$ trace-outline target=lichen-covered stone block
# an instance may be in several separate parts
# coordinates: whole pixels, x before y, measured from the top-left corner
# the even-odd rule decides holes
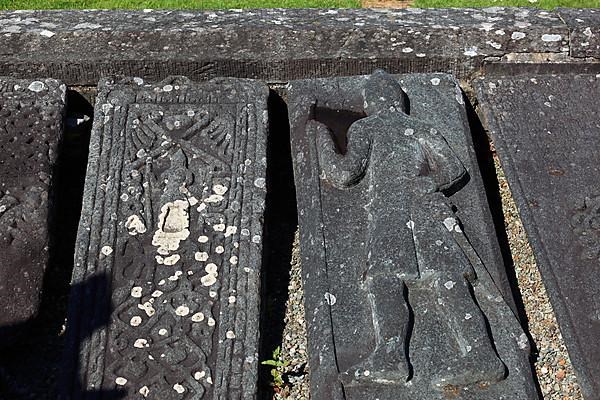
[[[21,80],[9,78],[0,78],[0,346],[8,344],[19,331],[18,327],[35,316],[38,311],[45,268],[48,261],[49,239],[48,235],[49,205],[49,192],[58,145],[62,134],[66,92],[66,87],[56,80]]]
[[[462,92],[453,77],[442,74],[391,76],[380,70],[368,76],[290,82],[289,91],[292,150],[296,178],[311,380],[312,400],[337,399],[537,399],[531,372],[528,341],[513,310],[511,297],[474,151]]]
[[[93,393],[121,393],[122,398],[173,399],[247,399],[255,397],[258,363],[259,294],[265,193],[267,100],[268,88],[263,84],[248,80],[220,79],[198,84],[183,78],[171,78],[158,84],[148,84],[137,78],[121,81],[105,80],[100,83],[91,142],[82,216],[79,228],[73,284],[86,289],[72,294],[69,322],[72,349],[78,356],[70,360],[72,379],[64,394],[66,398],[88,398]],[[99,284],[85,285],[95,278]]]
[[[480,106],[492,136],[530,241],[546,288],[585,399],[600,399],[600,273],[600,141],[600,108],[599,104],[600,76],[591,74],[566,74],[562,75],[530,75],[490,77],[476,82]]]
[[[591,57],[600,58],[600,9],[579,9],[565,8],[563,9],[558,9],[558,13],[568,26],[569,28],[570,55],[574,57]]]

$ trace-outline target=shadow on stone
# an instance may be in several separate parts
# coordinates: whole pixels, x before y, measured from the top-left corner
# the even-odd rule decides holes
[[[543,397],[533,366],[538,354],[538,350],[529,330],[529,322],[525,310],[523,299],[517,285],[517,279],[511,253],[507,234],[505,230],[505,225],[498,179],[496,173],[489,138],[473,105],[467,97],[463,96],[465,103],[476,156],[484,187],[501,253],[517,314],[531,347],[531,362],[532,374],[539,397]]]
[[[18,343],[3,352],[0,361],[0,399],[56,399],[56,382],[61,369],[64,341],[64,328],[73,262],[74,247],[81,205],[93,111],[92,107],[86,99],[74,90],[68,90],[67,95],[67,106],[64,136],[58,148],[58,156],[53,173],[53,180],[50,187],[48,220],[49,230],[49,259],[44,278],[40,308],[37,316],[21,324],[0,327],[1,332],[20,332],[21,336]]]
[[[287,106],[281,96],[276,92],[271,90],[268,102],[269,114],[269,136],[267,148],[267,191],[265,221],[264,225],[265,235],[263,259],[262,303],[261,318],[261,341],[259,353],[260,361],[271,359],[274,349],[282,345],[284,322],[292,251],[294,236],[297,225],[297,212],[290,146]],[[271,367],[261,364],[259,375],[259,399],[273,399],[272,378],[270,374]]]

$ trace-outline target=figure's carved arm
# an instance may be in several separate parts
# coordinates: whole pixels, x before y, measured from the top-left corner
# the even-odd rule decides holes
[[[307,124],[307,130],[312,131],[316,138],[317,149],[320,166],[327,180],[340,189],[350,187],[358,183],[364,175],[369,161],[371,142],[365,129],[363,129],[359,121],[352,125],[348,132],[348,142],[346,154],[341,154],[337,151],[329,129],[322,123],[315,121],[309,121]]]
[[[445,191],[450,189],[460,181],[467,175],[467,171],[461,161],[449,145],[441,133],[431,126],[422,128],[423,135],[418,139],[425,151],[430,169],[430,176],[435,182],[438,191]]]

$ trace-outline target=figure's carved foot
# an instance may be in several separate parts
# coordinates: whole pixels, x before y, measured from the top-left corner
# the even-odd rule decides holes
[[[409,376],[410,367],[405,355],[401,339],[397,337],[391,339],[385,343],[378,345],[368,358],[348,370],[345,374],[351,379],[362,382],[366,381],[387,384],[394,384],[406,382]]]
[[[481,348],[483,347],[469,349],[466,356],[449,360],[443,363],[445,369],[435,374],[431,382],[432,386],[438,389],[442,389],[446,386],[465,386],[477,384],[484,385],[495,383],[505,379],[506,368],[502,361],[497,357],[491,348]]]

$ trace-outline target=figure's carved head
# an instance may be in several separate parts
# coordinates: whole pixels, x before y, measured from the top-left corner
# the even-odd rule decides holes
[[[407,94],[402,89],[399,83],[391,75],[380,69],[374,71],[372,75],[367,80],[363,89],[364,108],[366,115],[371,115],[385,111],[392,111],[408,113],[409,101]]]

